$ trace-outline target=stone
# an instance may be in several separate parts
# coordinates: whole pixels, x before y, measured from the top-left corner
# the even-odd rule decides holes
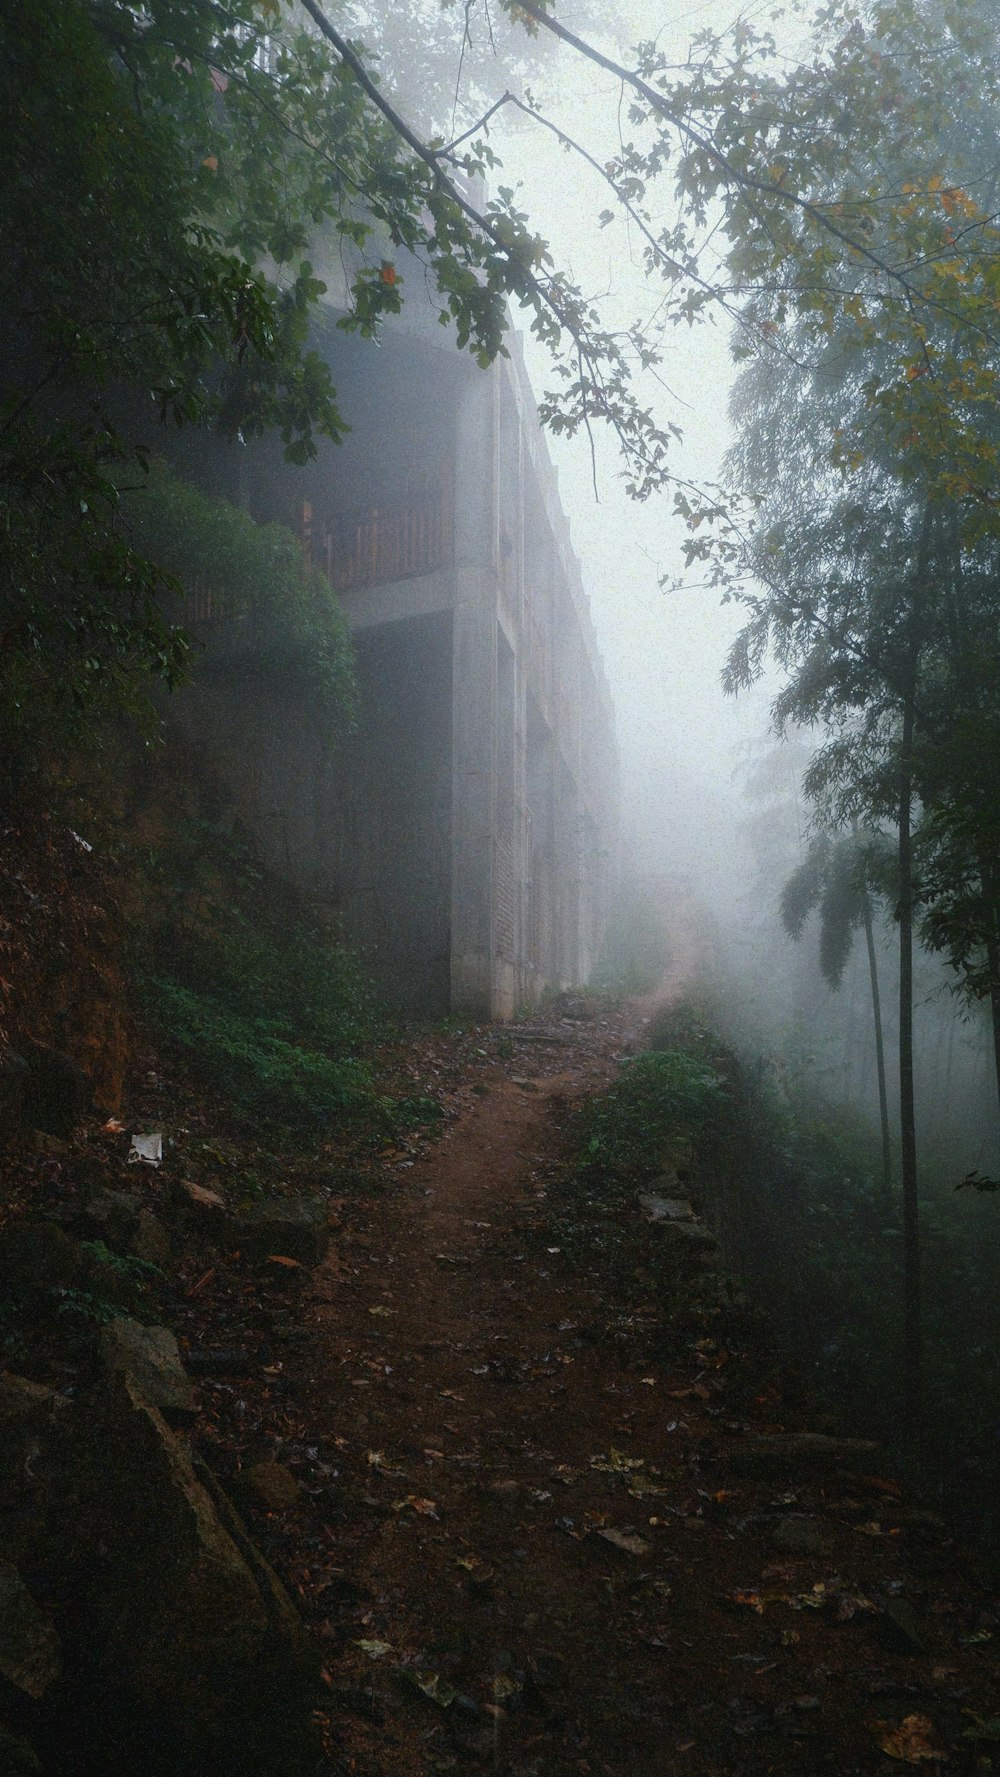
[[[662,1196],[675,1197],[678,1193],[681,1183],[679,1173],[676,1166],[671,1166],[659,1174],[652,1182],[651,1191],[656,1194]]]
[[[244,1209],[231,1223],[232,1238],[254,1255],[262,1257],[277,1254],[293,1258],[307,1266],[317,1266],[326,1255],[330,1237],[328,1223],[329,1207],[325,1197],[269,1199]]]
[[[61,1675],[62,1667],[59,1639],[53,1624],[40,1610],[14,1567],[6,1562],[0,1562],[0,1676],[16,1689],[37,1702],[44,1697]]]
[[[795,1558],[819,1557],[825,1554],[829,1547],[829,1540],[818,1520],[806,1517],[787,1517],[778,1521],[772,1532],[772,1545],[776,1552]]]
[[[713,1232],[697,1219],[672,1219],[664,1217],[656,1221],[660,1239],[666,1243],[674,1256],[684,1264],[703,1269],[716,1266],[720,1257],[717,1238]]]
[[[47,1419],[53,1405],[58,1398],[52,1389],[10,1372],[1,1372],[0,1377],[0,1437],[7,1438],[17,1423],[40,1416]]]
[[[0,1777],[31,1777],[42,1772],[42,1767],[37,1755],[27,1740],[0,1723]]]
[[[194,1468],[190,1454],[128,1370],[120,1368],[73,1401],[49,1466],[51,1501],[32,1560],[45,1570],[54,1596],[73,1600],[63,1644],[74,1679],[66,1713],[83,1739],[82,1768],[133,1771],[152,1777],[207,1771],[218,1777],[312,1777],[320,1755],[310,1717],[317,1696],[318,1666],[293,1605],[216,1482]]]
[[[67,1139],[81,1118],[93,1105],[91,1084],[83,1070],[68,1056],[43,1044],[19,1039],[27,1069],[21,1112],[24,1122],[31,1127],[62,1139]]]
[[[0,1057],[0,1152],[4,1151],[20,1132],[22,1126],[23,1110],[29,1072],[28,1065],[24,1058],[8,1047]]]
[[[673,1198],[666,1198],[655,1193],[648,1192],[640,1194],[639,1203],[649,1218],[655,1222],[669,1221],[674,1222],[694,1221],[694,1209],[689,1201]]]
[[[914,1608],[902,1597],[890,1597],[883,1606],[883,1619],[889,1630],[891,1642],[909,1652],[922,1653],[927,1651],[926,1633]]]
[[[182,1364],[176,1337],[164,1326],[147,1326],[123,1316],[103,1327],[99,1337],[99,1354],[104,1367],[110,1373],[124,1371],[133,1377],[147,1399],[170,1423],[186,1423],[195,1417],[198,1409],[197,1393]]]
[[[223,1197],[216,1191],[191,1180],[182,1179],[176,1181],[173,1186],[173,1196],[176,1207],[182,1211],[190,1210],[196,1212],[199,1218],[208,1221],[221,1221],[226,1214],[227,1206]]]
[[[0,1373],[0,1535],[5,1552],[14,1552],[31,1518],[33,1496],[36,1491],[35,1466],[44,1441],[51,1435],[57,1409],[65,1403],[54,1391],[12,1373]]]
[[[5,1285],[18,1297],[49,1299],[53,1307],[57,1306],[62,1291],[73,1290],[91,1296],[113,1309],[127,1305],[134,1291],[134,1280],[111,1264],[99,1252],[72,1238],[54,1222],[26,1219],[10,1224],[0,1232],[0,1285]]]
[[[137,1258],[160,1269],[164,1268],[169,1261],[171,1253],[171,1240],[167,1228],[155,1213],[146,1206],[139,1211],[135,1233],[129,1247],[130,1252]]]
[[[84,1208],[84,1220],[95,1235],[113,1251],[134,1256],[161,1268],[170,1257],[170,1239],[166,1228],[154,1212],[139,1199],[125,1192],[98,1190],[89,1197]]]
[[[239,1479],[241,1495],[251,1504],[269,1511],[281,1512],[294,1508],[301,1498],[301,1487],[295,1476],[285,1465],[275,1461],[261,1461],[241,1471]]]
[[[90,1270],[87,1259],[77,1243],[53,1222],[23,1219],[6,1226],[0,1233],[0,1281],[21,1294],[56,1287],[83,1287]]]
[[[111,1249],[120,1252],[130,1251],[138,1226],[140,1206],[129,1193],[102,1189],[92,1193],[87,1199],[84,1209],[84,1218],[94,1235],[102,1240]]]
[[[749,1436],[732,1448],[732,1465],[739,1473],[793,1477],[801,1474],[845,1469],[855,1472],[875,1472],[881,1456],[880,1445],[870,1440],[834,1437],[819,1433],[801,1432]]]

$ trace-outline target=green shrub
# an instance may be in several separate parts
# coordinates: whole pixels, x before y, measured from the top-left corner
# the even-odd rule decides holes
[[[154,459],[143,488],[130,490],[122,508],[136,543],[157,568],[184,589],[196,585],[208,586],[233,619],[231,639],[238,639],[245,673],[256,669],[269,685],[288,681],[315,696],[318,726],[331,733],[351,724],[357,708],[353,650],[345,615],[326,575],[306,562],[300,541],[289,529],[277,523],[259,524],[246,511],[220,496],[203,493]],[[183,625],[185,614],[182,601],[178,617]],[[199,670],[212,666],[211,654]]]
[[[591,1102],[583,1116],[583,1170],[599,1168],[617,1177],[625,1174],[646,1175],[662,1168],[669,1143],[696,1135],[724,1102],[724,1085],[719,1075],[703,1061],[677,1049],[647,1052],[624,1063],[615,1084],[605,1095]]]
[[[335,1115],[373,1108],[376,1102],[370,1066],[355,1054],[330,1055],[291,1039],[288,1022],[240,1011],[215,992],[198,993],[169,979],[153,979],[149,984],[156,996],[155,1023],[185,1054],[200,1083],[228,1098],[237,1110],[288,1125],[324,1125]]]

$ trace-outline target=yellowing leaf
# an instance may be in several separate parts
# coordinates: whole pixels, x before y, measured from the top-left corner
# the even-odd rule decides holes
[[[948,1754],[931,1746],[930,1739],[934,1732],[932,1721],[924,1715],[914,1714],[904,1718],[900,1726],[880,1741],[880,1749],[893,1759],[916,1764],[925,1760],[940,1761],[947,1759]]]

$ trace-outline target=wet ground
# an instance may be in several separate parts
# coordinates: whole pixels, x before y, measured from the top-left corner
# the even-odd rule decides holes
[[[641,1015],[590,1008],[509,1030],[421,1039],[412,1049],[413,1071],[437,1084],[448,1114],[440,1137],[414,1138],[383,1158],[375,1187],[337,1202],[332,1256],[311,1278],[269,1279],[268,1336],[252,1376],[205,1383],[207,1439],[226,1466],[272,1457],[287,1465],[303,1487],[294,1508],[251,1512],[254,1530],[298,1595],[322,1648],[331,1768],[368,1777],[490,1772],[512,1777],[674,1777],[885,1773],[909,1764],[952,1773],[987,1772],[997,1737],[995,1602],[984,1573],[880,1466],[794,1452],[776,1465],[754,1440],[786,1426],[758,1322],[706,1271],[704,1307],[671,1328],[640,1261],[624,1304],[602,1264],[600,1216],[582,1210],[567,1242],[567,1150],[574,1106],[609,1080],[620,1058],[640,1039]],[[225,1342],[225,1317],[248,1289],[236,1259],[228,1308],[223,1275],[189,1305],[192,1332]],[[637,1204],[629,1213],[639,1249],[664,1237]]]

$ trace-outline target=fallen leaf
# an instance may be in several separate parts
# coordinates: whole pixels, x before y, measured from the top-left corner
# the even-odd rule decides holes
[[[639,1499],[663,1496],[667,1492],[667,1488],[648,1477],[637,1474],[629,1478],[628,1491],[632,1497]]]
[[[617,1548],[635,1555],[643,1555],[648,1553],[651,1547],[650,1543],[638,1535],[630,1534],[611,1529],[600,1529],[593,1533]]]
[[[275,1264],[288,1269],[304,1269],[302,1263],[296,1259],[286,1255],[278,1254],[269,1254],[267,1258],[268,1263]]]
[[[415,1688],[438,1707],[448,1708],[458,1693],[441,1675],[431,1672],[414,1672],[407,1675]]]
[[[408,1507],[420,1515],[434,1519],[438,1518],[436,1503],[432,1500],[411,1495],[396,1503],[394,1507],[395,1510],[403,1510]]]
[[[484,1587],[489,1584],[494,1576],[494,1570],[478,1557],[474,1556],[456,1557],[456,1565],[468,1574],[473,1585],[479,1587]]]
[[[377,1640],[361,1639],[355,1643],[367,1656],[373,1659],[381,1659],[393,1651],[392,1644]]]
[[[948,1754],[931,1746],[930,1739],[934,1732],[933,1724],[928,1717],[917,1714],[906,1716],[898,1728],[880,1741],[880,1749],[893,1759],[916,1764],[926,1760],[946,1761]]]
[[[589,1466],[599,1472],[627,1474],[644,1466],[644,1459],[631,1458],[613,1446],[607,1456],[594,1456],[589,1459]]]
[[[756,1614],[763,1614],[764,1606],[764,1600],[760,1594],[749,1591],[737,1591],[729,1595],[729,1602],[739,1606],[752,1609]]]

